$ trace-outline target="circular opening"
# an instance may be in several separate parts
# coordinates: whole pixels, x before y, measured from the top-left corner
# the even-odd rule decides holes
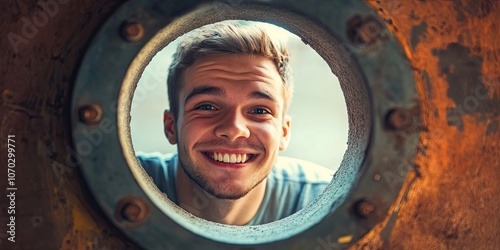
[[[193,12],[187,14],[170,24],[162,30],[147,43],[133,61],[127,73],[120,92],[118,117],[119,137],[124,149],[124,154],[133,174],[139,184],[157,207],[176,223],[202,237],[225,243],[236,244],[259,244],[286,239],[298,234],[315,225],[327,232],[331,226],[320,221],[341,205],[356,180],[368,142],[370,123],[370,105],[368,96],[357,66],[352,60],[342,45],[327,32],[310,21],[294,14],[280,10],[272,10],[248,6],[245,10],[229,8],[221,10],[226,5],[208,5],[199,8]],[[143,169],[139,165],[133,149],[129,124],[130,118],[131,100],[140,78],[146,66],[156,53],[179,36],[189,31],[207,24],[218,22],[224,20],[242,20],[265,21],[283,27],[299,36],[323,57],[331,69],[339,78],[341,87],[344,92],[349,118],[349,134],[347,150],[340,166],[331,183],[319,197],[309,206],[292,215],[281,220],[258,226],[232,226],[215,223],[192,216],[168,200],[152,183]],[[324,165],[336,166],[328,163]],[[157,122],[161,124],[160,117]],[[335,86],[334,82],[329,87]],[[301,84],[296,82],[296,86]]]
[[[82,174],[97,202],[109,219],[128,236],[142,247],[148,249],[228,249],[245,248],[268,249],[315,249],[332,246],[343,248],[359,239],[398,207],[392,203],[401,197],[402,186],[406,192],[411,185],[411,160],[416,154],[420,124],[419,101],[412,69],[400,44],[366,4],[356,1],[244,1],[234,1],[205,3],[152,0],[127,2],[105,23],[91,44],[82,62],[76,79],[71,112],[74,144]],[[195,217],[178,208],[161,194],[137,161],[130,134],[130,117],[131,101],[139,79],[148,63],[159,50],[179,36],[195,28],[224,20],[245,20],[262,21],[278,25],[297,35],[321,55],[338,79],[345,97],[349,124],[348,145],[342,161],[333,179],[322,194],[311,205],[284,219],[257,226],[230,226],[211,222]]]
[[[290,63],[292,71],[294,86],[294,95],[288,113],[292,119],[292,134],[287,150],[279,152],[281,156],[296,158],[312,162],[336,171],[339,167],[347,147],[348,124],[346,103],[337,77],[332,73],[330,68],[317,52],[301,40],[301,38],[278,26],[255,21],[255,25],[265,25],[270,34],[275,34],[286,43],[291,55]],[[167,81],[168,68],[171,63],[173,55],[179,44],[179,37],[159,51],[145,68],[137,84],[132,101],[130,126],[133,147],[136,152],[158,152],[165,154],[177,152],[177,145],[169,143],[164,133],[163,113],[165,109],[169,109],[166,83]]]

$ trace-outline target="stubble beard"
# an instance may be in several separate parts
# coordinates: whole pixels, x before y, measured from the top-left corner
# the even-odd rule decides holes
[[[260,179],[253,185],[249,188],[240,192],[234,193],[224,193],[217,185],[210,182],[199,170],[200,168],[196,166],[196,165],[190,156],[186,148],[178,144],[179,163],[182,168],[191,181],[199,187],[214,197],[218,199],[233,200],[237,200],[245,196],[263,181],[267,178],[267,175]]]

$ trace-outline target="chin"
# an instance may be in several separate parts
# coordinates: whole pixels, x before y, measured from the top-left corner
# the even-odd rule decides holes
[[[214,197],[218,199],[235,200],[237,200],[243,197],[249,193],[249,191],[243,191],[227,190],[222,190],[218,187],[214,187],[200,186],[201,188]]]
[[[227,194],[211,193],[211,195],[218,199],[227,200],[237,200],[245,196],[247,194]]]

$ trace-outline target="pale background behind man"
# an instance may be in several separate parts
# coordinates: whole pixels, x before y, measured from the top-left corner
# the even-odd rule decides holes
[[[288,114],[292,117],[293,123],[291,140],[287,149],[279,154],[281,155],[310,161],[334,170],[338,168],[346,148],[348,126],[345,102],[338,80],[331,72],[325,61],[311,48],[305,44],[296,36],[272,25],[273,33],[286,38],[291,55],[291,63],[295,92]],[[169,153],[176,151],[176,145],[169,144],[163,133],[163,112],[168,106],[168,101],[166,87],[166,77],[171,58],[177,46],[177,42],[175,41],[157,54],[145,70],[139,82],[132,102],[131,117],[131,128],[133,145],[136,151]]]

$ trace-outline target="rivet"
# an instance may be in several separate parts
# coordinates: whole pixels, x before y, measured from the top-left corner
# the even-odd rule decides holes
[[[91,105],[85,105],[81,107],[80,107],[78,112],[80,121],[89,125],[95,124],[99,122],[102,118],[103,113],[102,109],[99,105],[93,104],[89,104]]]
[[[373,179],[376,181],[380,181],[381,177],[381,175],[379,174],[374,174]]]
[[[124,205],[122,212],[122,217],[126,220],[133,223],[138,222],[141,214],[141,208],[139,205],[132,203],[128,203]]]
[[[128,41],[132,42],[136,42],[140,40],[143,37],[145,32],[144,27],[141,23],[137,22],[133,22],[127,21],[121,25],[121,33],[122,37]]]
[[[390,128],[399,130],[408,127],[412,122],[412,116],[408,110],[399,108],[395,108],[388,113],[387,118],[387,123]]]
[[[350,40],[355,44],[353,45],[359,46],[371,44],[375,42],[380,36],[382,31],[382,25],[376,20],[372,17],[363,18],[359,16],[355,16],[349,20],[347,24],[348,34]]]
[[[376,211],[376,206],[372,203],[366,200],[361,200],[355,204],[355,210],[358,216],[362,217],[363,218],[367,218]]]

